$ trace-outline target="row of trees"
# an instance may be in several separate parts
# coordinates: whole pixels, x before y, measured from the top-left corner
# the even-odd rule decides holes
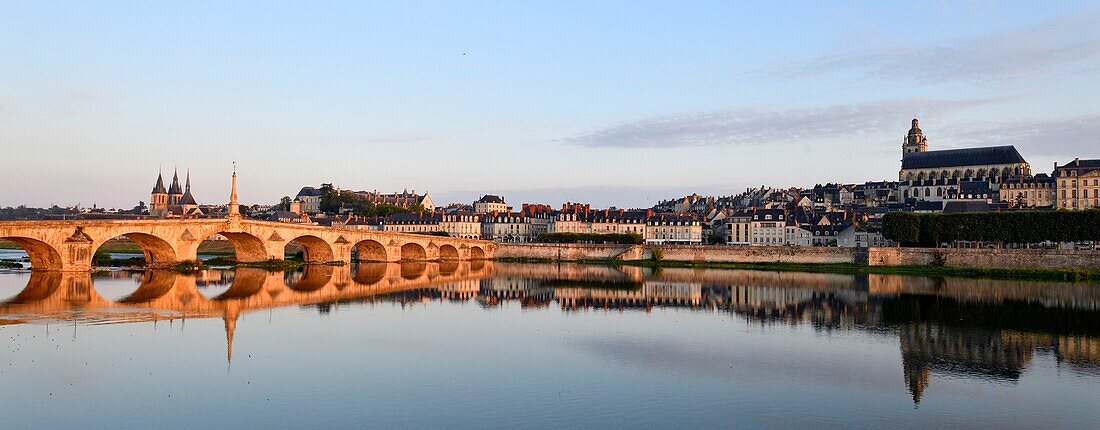
[[[1007,212],[980,212],[949,214],[921,214],[910,212],[887,213],[883,218],[883,236],[906,246],[936,247],[942,244],[958,241],[992,242],[1026,244],[1050,241],[1057,242],[1100,241],[1100,210],[1082,211],[1029,211]]]
[[[630,244],[644,244],[644,239],[641,235],[634,233],[611,233],[607,234],[587,233],[543,233],[538,236],[539,242],[552,243],[591,243]]]

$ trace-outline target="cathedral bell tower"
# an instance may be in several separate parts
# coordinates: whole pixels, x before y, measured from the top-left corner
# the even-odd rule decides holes
[[[919,121],[915,117],[912,121],[912,126],[907,135],[903,141],[903,158],[912,153],[921,152],[926,152],[928,143],[922,131],[919,127]]]

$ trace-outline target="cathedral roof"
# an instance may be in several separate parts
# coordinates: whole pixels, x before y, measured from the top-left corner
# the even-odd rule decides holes
[[[972,148],[949,150],[917,152],[904,155],[902,162],[902,169],[917,169],[972,166],[979,165],[1027,163],[1013,145],[1002,146]]]
[[[184,194],[179,202],[180,205],[198,205],[196,201],[190,191],[191,190],[187,190]]]
[[[161,174],[158,174],[158,178],[156,183],[152,191],[152,194],[167,194],[163,181],[163,178]]]

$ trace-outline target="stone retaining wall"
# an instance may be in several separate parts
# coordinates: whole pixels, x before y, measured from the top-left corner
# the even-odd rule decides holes
[[[964,249],[900,248],[870,248],[868,252],[867,260],[869,265],[878,266],[919,265],[940,265],[948,267],[1019,268],[1100,269],[1100,252],[1095,251],[1029,249]]]
[[[499,244],[495,255],[499,258],[522,258],[564,260],[595,260],[600,259],[641,260],[653,258],[653,251],[657,249],[663,260],[678,261],[757,263],[786,263],[809,264],[845,263],[879,266],[907,266],[933,265],[951,267],[1100,269],[1100,251],[1049,250],[1033,249],[941,249],[919,248],[875,248],[865,249],[826,247],[792,247],[788,246],[762,247],[703,246],[699,245],[605,245],[583,244]]]

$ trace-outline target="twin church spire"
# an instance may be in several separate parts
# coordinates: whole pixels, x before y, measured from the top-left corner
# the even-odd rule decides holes
[[[201,216],[205,214],[198,204],[191,191],[191,186],[189,170],[185,173],[185,183],[181,186],[178,170],[174,168],[172,180],[169,186],[165,187],[163,174],[158,172],[158,176],[150,197],[149,212],[150,216],[159,217],[182,217]],[[236,173],[234,165],[233,186],[229,211],[232,217],[232,213],[238,213],[236,197]]]

